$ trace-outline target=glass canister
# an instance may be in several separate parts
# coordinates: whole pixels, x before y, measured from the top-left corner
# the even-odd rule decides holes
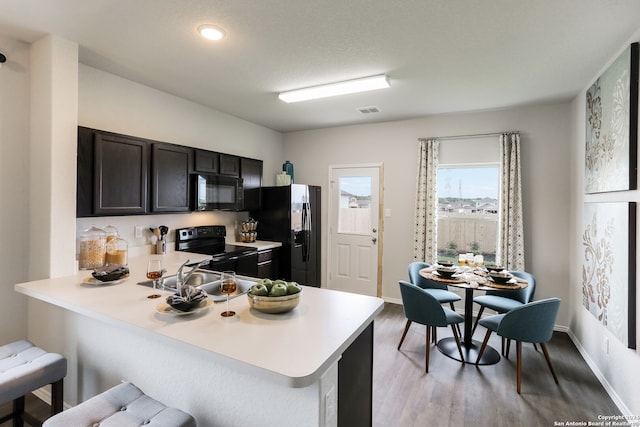
[[[113,239],[119,237],[119,233],[116,227],[109,225],[103,229],[106,235],[106,242],[108,243]]]
[[[93,269],[103,267],[106,261],[106,233],[101,229],[94,226],[84,231],[79,237],[79,251],[78,260],[80,269]]]
[[[119,265],[124,266],[128,264],[128,243],[126,240],[119,237],[116,237],[107,242],[106,247],[106,265]]]

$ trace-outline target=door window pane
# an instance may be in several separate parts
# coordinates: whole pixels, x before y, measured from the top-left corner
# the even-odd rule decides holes
[[[339,181],[340,203],[338,213],[338,233],[367,235],[371,234],[370,213],[371,205],[371,177],[365,177],[354,176],[350,177],[340,177]]]
[[[437,233],[438,251],[438,259],[449,259],[457,263],[458,254],[470,252],[483,255],[485,262],[495,262],[498,232],[499,192],[499,169],[498,165],[476,167],[439,167],[438,172],[438,229]]]

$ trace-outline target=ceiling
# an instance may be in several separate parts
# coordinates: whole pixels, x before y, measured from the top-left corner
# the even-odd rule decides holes
[[[446,113],[495,109],[566,100],[577,95],[640,28],[640,1],[634,0],[275,0],[3,0],[0,4],[0,34],[31,43],[50,33],[80,44],[80,62],[281,132],[404,119]],[[280,91],[385,73],[389,76],[392,88],[289,105],[276,98]],[[195,30],[202,23],[212,23],[224,28],[228,36],[220,42],[205,41]],[[359,108],[376,106],[379,113],[361,114]]]

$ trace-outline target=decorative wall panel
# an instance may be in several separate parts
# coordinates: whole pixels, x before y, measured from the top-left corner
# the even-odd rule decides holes
[[[584,214],[582,245],[583,249],[582,264],[582,299],[584,307],[623,343],[630,348],[636,348],[636,269],[635,256],[636,234],[636,202],[613,202],[611,203],[584,203]]]
[[[638,116],[638,43],[632,43],[596,81],[586,92],[586,136],[585,159],[585,193],[594,193],[637,189],[637,138]]]

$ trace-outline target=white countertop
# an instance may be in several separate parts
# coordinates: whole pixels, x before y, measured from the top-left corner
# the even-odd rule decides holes
[[[129,260],[130,276],[125,282],[114,285],[94,285],[82,282],[91,275],[91,271],[80,271],[78,275],[17,284],[15,290],[26,295],[101,321],[140,328],[273,373],[291,387],[304,387],[315,381],[331,364],[335,362],[356,337],[370,324],[383,307],[383,299],[304,286],[298,307],[285,314],[266,314],[250,309],[246,295],[242,295],[230,301],[230,308],[238,314],[232,318],[224,318],[219,315],[225,308],[225,303],[216,303],[207,311],[191,315],[175,316],[157,313],[155,308],[163,300],[146,298],[153,290],[136,282],[146,280],[146,263],[149,258],[157,257],[162,259],[168,275],[174,274],[181,263],[190,258],[193,263],[204,256],[183,252],[173,252],[162,256],[157,255],[134,257]]]
[[[239,246],[253,247],[259,249],[257,250],[262,250],[271,249],[282,246],[282,243],[278,242],[256,240],[256,241],[249,243],[240,241],[228,242],[228,244]]]

